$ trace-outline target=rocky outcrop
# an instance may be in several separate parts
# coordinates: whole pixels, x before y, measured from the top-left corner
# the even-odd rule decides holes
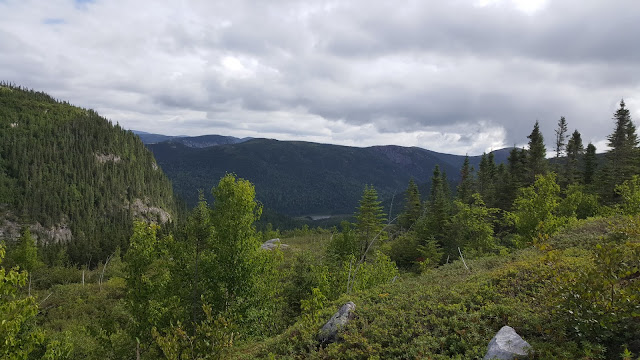
[[[335,342],[339,339],[338,334],[341,329],[344,328],[350,319],[352,319],[354,315],[355,305],[354,303],[350,301],[342,306],[321,329],[319,333],[317,338],[321,345],[329,344]]]
[[[71,241],[73,237],[72,233],[70,229],[65,222],[58,225],[47,228],[43,227],[41,224],[37,223],[35,225],[31,225],[30,229],[35,238],[48,244],[55,243],[66,243]]]
[[[483,360],[489,360],[496,359],[501,360],[526,359],[532,347],[518,335],[514,329],[508,326],[503,326],[490,342],[488,346],[488,350]]]
[[[165,210],[159,207],[151,206],[148,202],[150,201],[144,201],[141,199],[136,199],[130,204],[125,204],[125,207],[129,206],[130,210],[133,212],[134,217],[141,218],[146,221],[151,222],[155,222],[163,224],[171,220],[171,214]]]
[[[27,225],[34,239],[40,244],[63,243],[71,242],[73,236],[72,232],[64,220],[62,223],[46,228],[39,223]],[[20,237],[23,224],[5,218],[5,219],[0,220],[0,240],[4,240],[10,243],[17,241]]]
[[[289,247],[289,245],[281,243],[280,239],[278,238],[274,238],[276,239],[272,239],[265,242],[261,245],[261,249],[265,250],[269,250],[269,251],[279,247],[280,249],[284,249]]]
[[[121,159],[118,155],[112,154],[98,154],[96,153],[95,155],[98,162],[101,163],[106,163],[107,161],[111,161],[115,163],[117,163],[121,161]]]

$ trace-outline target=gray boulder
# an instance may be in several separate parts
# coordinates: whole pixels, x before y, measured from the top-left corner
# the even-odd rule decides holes
[[[518,335],[514,329],[508,326],[503,326],[490,342],[488,346],[488,350],[483,360],[497,359],[501,360],[524,359],[528,356],[531,346]]]
[[[276,239],[272,239],[265,242],[261,245],[261,249],[266,250],[272,250],[278,247],[282,249],[286,249],[289,245],[281,243],[280,239],[278,238],[274,238]]]
[[[353,316],[353,312],[356,306],[353,302],[350,301],[341,307],[321,329],[318,335],[318,341],[323,345],[329,344],[334,342],[338,340],[338,333],[348,322]]]

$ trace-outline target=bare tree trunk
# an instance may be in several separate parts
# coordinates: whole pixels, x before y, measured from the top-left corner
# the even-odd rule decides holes
[[[106,267],[111,258],[112,258],[113,254],[111,254],[106,260],[104,266],[103,264],[103,269],[100,276],[99,281],[100,291],[102,291],[102,283]]]
[[[200,248],[200,244],[197,239],[196,248],[195,266],[194,283],[193,293],[192,306],[192,320],[194,333],[195,335],[196,323],[197,319],[196,318],[196,306],[197,302],[199,273],[198,268],[199,262]]]
[[[140,355],[140,344],[138,341],[136,344],[136,360],[140,360],[141,356]]]

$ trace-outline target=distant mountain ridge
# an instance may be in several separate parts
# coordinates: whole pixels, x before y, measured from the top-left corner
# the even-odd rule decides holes
[[[435,165],[440,165],[454,188],[459,178],[459,172],[465,157],[440,153],[416,147],[388,146],[376,146],[364,148],[296,141],[282,141],[258,138],[240,142],[206,147],[190,146],[181,141],[170,140],[146,145],[153,153],[159,165],[172,181],[176,192],[192,206],[196,203],[199,189],[204,189],[206,194],[225,173],[233,173],[254,183],[256,187],[257,198],[267,207],[287,215],[296,216],[314,214],[343,214],[352,213],[358,202],[365,184],[375,185],[381,199],[402,196],[410,177],[427,188]],[[493,152],[497,163],[505,162],[511,149],[502,149]],[[477,169],[482,156],[472,156],[469,161]]]
[[[179,143],[192,148],[204,148],[212,146],[232,144],[240,143],[252,139],[251,137],[239,138],[231,136],[215,135],[187,136],[185,135],[173,136],[149,133],[141,131],[132,130],[132,132],[140,138],[144,144],[155,144],[163,142]]]

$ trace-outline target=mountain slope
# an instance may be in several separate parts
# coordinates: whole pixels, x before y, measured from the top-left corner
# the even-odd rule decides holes
[[[63,243],[72,261],[85,264],[103,259],[119,247],[126,247],[133,217],[141,217],[156,221],[166,221],[177,213],[171,183],[157,166],[153,157],[136,135],[113,124],[93,111],[72,106],[65,102],[60,102],[41,92],[28,91],[18,87],[0,83],[0,186],[0,202],[3,210],[0,219],[0,236],[12,240],[20,226],[30,224],[42,243]]]
[[[382,199],[391,198],[394,194],[400,196],[405,189],[411,176],[421,183],[429,182],[434,166],[438,163],[455,186],[464,157],[433,152],[425,149],[396,146],[378,146],[362,148],[294,141],[281,141],[266,139],[254,139],[242,143],[195,149],[173,141],[147,145],[153,152],[159,164],[173,182],[177,192],[192,206],[197,200],[197,189],[204,189],[206,193],[227,172],[235,173],[255,184],[258,199],[267,207],[291,216],[315,214],[341,214],[352,213],[358,202],[365,184],[374,184]],[[471,163],[478,165],[480,157],[473,157]]]

